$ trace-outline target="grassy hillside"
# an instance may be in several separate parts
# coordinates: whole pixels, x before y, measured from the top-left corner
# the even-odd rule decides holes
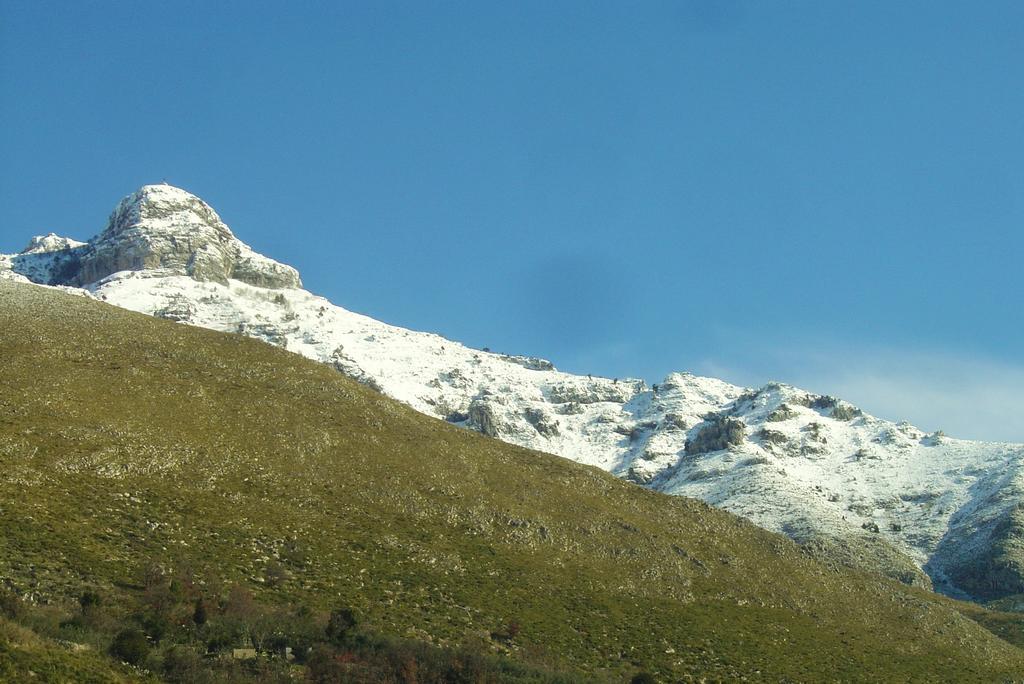
[[[693,675],[726,680],[742,676],[773,681],[1000,681],[1024,677],[1024,653],[964,617],[952,601],[878,577],[823,565],[806,557],[789,541],[699,502],[654,493],[569,461],[521,449],[431,420],[319,365],[253,340],[169,323],[42,288],[0,282],[0,579],[22,594],[59,604],[91,589],[115,605],[147,590],[146,576],[185,573],[210,595],[228,586],[247,586],[262,605],[305,605],[321,611],[348,606],[375,632],[505,653],[515,660],[616,680],[646,669],[667,682]]]
[[[43,638],[33,631],[4,618],[0,618],[0,681],[9,682],[43,681],[64,682],[74,682],[83,684],[104,683],[123,683],[147,680],[137,673],[92,650],[78,649]]]

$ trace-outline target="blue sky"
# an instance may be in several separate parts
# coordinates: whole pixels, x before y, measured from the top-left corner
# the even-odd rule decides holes
[[[0,252],[19,251],[32,234],[53,231],[85,240],[101,230],[116,200],[142,184],[167,180],[207,199],[243,241],[299,269],[308,288],[348,308],[400,325],[435,331],[474,346],[545,356],[567,371],[656,380],[671,370],[688,369],[748,385],[776,379],[847,397],[873,413],[966,437],[1024,440],[1024,317],[1021,313],[1024,185],[1024,2],[515,2],[15,2],[0,0]]]

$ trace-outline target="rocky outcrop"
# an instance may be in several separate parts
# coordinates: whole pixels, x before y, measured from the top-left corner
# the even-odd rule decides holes
[[[745,425],[741,420],[720,414],[709,414],[692,439],[687,440],[685,444],[685,451],[687,455],[693,455],[730,448],[744,443],[745,435]]]
[[[581,378],[574,381],[565,381],[551,385],[548,389],[549,400],[555,404],[571,403],[588,404],[606,402],[623,403],[627,401],[633,396],[644,389],[642,381],[632,380],[620,382],[616,380],[611,381],[601,378],[594,380],[586,381]]]
[[[540,434],[547,437],[559,436],[559,421],[546,413],[543,409],[531,407],[524,410],[524,417],[537,431]]]
[[[536,357],[523,356],[519,355],[502,355],[501,358],[507,362],[516,364],[528,369],[542,371],[550,371],[555,370],[553,363],[548,360]]]
[[[81,253],[86,249],[86,244],[50,233],[44,236],[36,236],[32,238],[26,248],[16,255],[0,255],[0,277],[10,277],[15,274],[33,282],[49,285],[63,284],[78,271],[80,264],[79,260]]]
[[[331,355],[330,362],[334,369],[343,374],[379,392],[383,391],[381,387],[376,380],[362,369],[357,362],[344,353],[344,346],[338,346]],[[247,334],[253,337],[252,333],[245,330],[238,330],[242,334]],[[279,346],[286,346],[286,336],[282,335],[285,342]],[[274,343],[272,339],[270,343]]]
[[[495,411],[491,406],[489,401],[483,398],[477,398],[470,405],[468,413],[468,418],[472,426],[483,434],[492,437],[498,437],[500,433],[499,426]]]
[[[63,284],[83,286],[96,282],[116,272],[160,269],[169,274],[189,276],[197,280],[225,283],[230,278],[263,288],[299,288],[302,284],[295,269],[259,255],[235,237],[213,209],[199,198],[183,190],[167,185],[148,185],[124,198],[112,213],[105,230],[77,254],[77,268],[65,275]]]
[[[942,547],[930,565],[934,569],[938,569],[958,589],[975,598],[986,600],[997,599],[1009,595],[1024,594],[1024,501],[1008,508],[999,515],[995,516],[971,529],[966,539],[953,539],[948,548]]]
[[[58,236],[56,233],[51,232],[43,236],[36,236],[32,238],[29,243],[20,253],[22,255],[31,255],[61,252],[84,246],[84,243],[65,237]]]
[[[875,532],[868,530],[859,535],[852,534],[844,536],[822,534],[809,527],[803,534],[790,534],[800,546],[804,553],[828,565],[838,565],[865,571],[889,577],[905,584],[931,590],[932,583],[928,575],[907,556]]]
[[[236,257],[229,277],[258,287],[275,289],[286,288],[300,288],[301,284],[297,271],[291,267],[272,260],[255,253],[246,247],[244,251]]]

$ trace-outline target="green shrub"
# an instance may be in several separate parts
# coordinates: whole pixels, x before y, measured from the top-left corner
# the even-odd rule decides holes
[[[277,652],[283,652],[286,647],[291,647],[293,656],[298,663],[304,662],[310,653],[313,646],[324,638],[325,630],[323,624],[318,618],[317,614],[306,606],[300,606],[297,610],[283,616],[278,621],[279,633],[268,642],[268,647]]]
[[[195,604],[192,619],[194,624],[198,626],[204,625],[208,620],[207,611],[204,602],[200,599],[198,599]]]
[[[244,633],[241,624],[237,621],[229,619],[220,619],[206,626],[204,630],[207,653],[218,653],[240,645],[243,641]]]
[[[307,660],[307,676],[309,680],[318,684],[330,684],[347,681],[349,673],[347,665],[349,659],[336,653],[333,648],[325,644],[319,644],[314,647]]]
[[[0,591],[0,614],[12,620],[19,620],[25,615],[25,604],[21,599],[14,591],[3,587]]]
[[[287,572],[282,564],[274,560],[270,560],[267,564],[264,570],[264,578],[266,586],[273,588],[279,588],[287,578]]]
[[[201,680],[204,663],[197,653],[192,649],[182,644],[171,648],[164,654],[162,671],[165,678],[171,682],[191,683]]]
[[[120,660],[132,665],[139,665],[144,661],[149,653],[150,648],[147,638],[139,629],[129,628],[123,630],[116,635],[110,647],[110,654]]]
[[[482,655],[472,650],[464,648],[451,653],[446,672],[444,674],[444,681],[454,684],[476,684],[480,682],[494,681],[489,675],[488,663]]]
[[[325,632],[328,641],[335,644],[343,644],[352,631],[356,626],[358,622],[357,618],[352,609],[346,607],[332,611]]]
[[[102,598],[97,592],[88,590],[82,593],[79,598],[79,604],[82,609],[83,613],[102,604]]]

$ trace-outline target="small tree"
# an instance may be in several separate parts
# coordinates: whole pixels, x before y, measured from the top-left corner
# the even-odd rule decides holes
[[[521,624],[518,620],[513,618],[508,623],[506,629],[506,633],[509,639],[514,639],[520,634],[521,630]]]
[[[97,592],[88,590],[83,592],[79,598],[79,604],[83,612],[84,613],[101,605],[102,601],[101,597]]]
[[[149,644],[144,634],[139,629],[129,628],[119,632],[112,642],[110,649],[111,655],[120,660],[132,665],[139,665],[144,661],[149,652]]]
[[[358,622],[356,615],[350,608],[340,608],[331,612],[327,626],[325,631],[327,639],[332,643],[339,645],[343,643],[349,634],[356,626]]]
[[[163,655],[163,674],[168,681],[175,682],[191,682],[204,681],[201,677],[203,668],[203,664],[198,654],[188,646],[178,645],[171,648]]]
[[[307,666],[307,676],[309,680],[317,684],[331,684],[344,681],[348,672],[346,665],[336,654],[331,647],[321,643],[314,646],[306,662]]]
[[[200,626],[204,625],[208,619],[206,607],[202,599],[197,599],[196,601],[192,619],[195,625]]]
[[[100,594],[94,591],[88,590],[82,593],[79,598],[79,604],[81,611],[80,615],[72,618],[71,622],[81,626],[86,627],[91,630],[102,630],[102,625],[107,619],[107,615],[103,608],[103,602]]]
[[[148,589],[165,584],[164,569],[156,562],[148,564],[141,569],[143,588]]]
[[[25,613],[25,605],[21,598],[12,590],[7,588],[0,588],[0,614],[10,619],[15,620],[21,619]]]
[[[272,560],[266,564],[264,572],[264,577],[266,585],[271,588],[277,588],[281,586],[287,577],[286,571],[283,565],[279,562]]]
[[[223,613],[226,617],[238,620],[244,623],[253,619],[258,611],[255,601],[252,594],[247,588],[235,585],[231,587],[223,607]]]

